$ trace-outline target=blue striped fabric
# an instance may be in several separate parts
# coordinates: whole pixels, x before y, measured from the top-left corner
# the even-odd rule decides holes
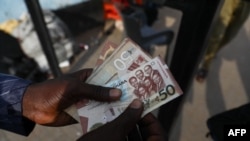
[[[31,132],[34,127],[35,124],[22,116],[22,101],[23,95],[26,89],[31,82],[17,77],[4,74],[0,74],[0,128],[3,129],[17,133],[22,135],[26,135],[26,136]]]

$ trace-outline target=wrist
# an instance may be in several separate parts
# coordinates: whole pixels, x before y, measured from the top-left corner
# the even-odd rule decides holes
[[[34,110],[35,112],[34,107],[31,102],[33,102],[32,93],[32,85],[29,85],[24,93],[22,101],[22,115],[26,118],[32,121],[33,121],[33,118],[31,117],[35,117],[32,115],[34,115],[34,111],[33,113]]]

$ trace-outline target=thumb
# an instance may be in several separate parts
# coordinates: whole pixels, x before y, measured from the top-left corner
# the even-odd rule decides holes
[[[105,139],[105,140],[114,141],[123,141],[130,130],[134,129],[133,128],[140,119],[143,109],[143,105],[141,101],[136,99],[136,100],[133,101],[124,112],[118,118],[111,122],[95,130],[84,135],[76,141],[89,141],[87,140],[95,141],[99,141]]]
[[[116,119],[111,123],[115,125],[114,126],[121,128],[118,130],[122,130],[126,136],[133,128],[134,128],[137,122],[141,119],[141,115],[143,111],[143,106],[142,102],[138,99],[136,99],[132,101],[132,102],[124,112]]]

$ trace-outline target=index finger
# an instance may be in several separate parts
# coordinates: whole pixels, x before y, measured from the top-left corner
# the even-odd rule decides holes
[[[73,77],[80,80],[80,81],[85,82],[90,75],[92,74],[93,70],[92,68],[86,68],[88,69],[83,69],[67,75],[71,75],[69,76]]]
[[[90,84],[85,83],[86,79],[89,77],[92,72],[92,69],[85,69],[66,75],[64,79],[66,83],[65,82],[66,85],[62,88],[64,92],[63,95],[63,99],[61,103],[63,103],[63,108],[66,107],[67,107],[84,99],[88,99],[105,102],[109,102],[119,100],[122,94],[120,90],[118,89],[108,87],[104,87],[96,85]],[[62,84],[62,80],[60,80],[60,85]]]
[[[150,113],[148,114],[142,118],[142,120],[138,123],[141,133],[143,140],[152,141],[166,141],[165,137],[164,136],[164,131],[159,122],[156,118],[156,117],[152,116],[154,115]]]
[[[85,82],[89,76],[90,76],[93,71],[93,69],[84,69],[82,70],[81,70],[71,74],[71,76],[72,76],[79,79],[79,80],[84,83],[78,83],[78,85],[76,85],[75,92],[79,92],[77,97],[79,98],[80,97],[84,94],[84,98],[93,99],[93,100],[102,101],[106,102],[115,101],[119,99],[121,95],[121,91],[118,89],[111,88],[99,86],[91,84],[89,84],[85,83]]]

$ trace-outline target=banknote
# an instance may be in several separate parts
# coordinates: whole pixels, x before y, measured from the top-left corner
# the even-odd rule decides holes
[[[118,73],[122,74],[126,72],[126,68],[124,71],[120,69],[115,68],[114,63],[112,63],[108,60],[112,60],[111,56],[112,57],[116,60],[124,61],[125,64],[126,62],[127,67],[126,67],[128,71],[130,71],[138,67],[142,64],[150,60],[151,59],[147,54],[142,51],[140,47],[131,40],[129,38],[125,38],[122,43],[118,46],[112,42],[108,41],[104,44],[101,52],[98,59],[97,58],[96,66],[92,74],[87,81],[87,83],[98,85],[102,85],[108,84],[105,82],[109,79],[99,79],[105,76],[111,76],[110,78],[114,80],[117,79]],[[77,103],[76,106],[78,110],[79,116],[83,113],[90,113],[86,112],[90,110],[94,111],[102,111],[105,104],[106,103],[99,103],[95,101],[91,101],[85,100]],[[94,116],[94,118],[90,118],[90,119],[83,115],[81,116],[80,117],[80,121],[82,125],[83,131],[84,133],[87,132],[87,125],[100,120],[100,116]],[[97,78],[98,82],[95,81]],[[96,112],[94,112],[94,113],[98,115]],[[114,75],[115,73],[115,77],[113,77]],[[93,75],[93,79],[91,78]],[[97,109],[100,108],[100,110]],[[94,114],[89,114],[92,115]]]
[[[143,64],[147,62],[152,58],[147,54],[136,44],[131,40],[127,38],[122,41],[122,42],[108,58],[96,69],[94,71],[91,75],[87,80],[86,82],[90,84],[100,85],[104,85],[114,80],[118,80],[118,73],[123,74],[127,73]]]
[[[102,49],[102,50],[98,58],[95,66],[97,67],[101,65],[110,55],[111,57],[111,55],[115,50],[118,46],[118,45],[110,41],[106,41],[103,46]]]
[[[129,73],[119,77],[119,79],[109,83],[105,86],[118,88],[122,90],[122,96],[120,101],[111,103],[107,105],[113,107],[121,109],[125,109],[126,108],[119,105],[125,105],[131,103],[133,99],[137,98],[141,100],[144,104],[144,111],[142,115],[143,116],[175,98],[182,94],[182,91],[179,86],[174,79],[166,64],[164,64],[160,57],[156,57],[145,64],[134,70]],[[118,110],[113,110],[116,111]]]
[[[100,66],[108,57],[112,55],[115,50],[118,46],[118,45],[110,41],[106,41],[103,46],[102,49],[102,50],[98,58],[95,66],[96,68]],[[128,72],[133,70],[138,67],[144,63],[148,61],[149,60],[144,60],[143,56],[141,55],[136,58],[135,59],[131,64],[128,64],[129,66],[126,72],[122,72],[124,73],[128,73]],[[146,59],[148,59],[147,56]]]
[[[82,106],[78,108],[78,114],[79,114],[83,130],[83,134],[97,128],[111,121],[121,114],[125,110],[132,100],[136,98],[141,100],[144,104],[144,111],[142,116],[148,113],[162,105],[172,100],[182,94],[182,92],[180,88],[173,78],[168,68],[159,57],[155,58],[150,60],[144,64],[140,66],[126,74],[118,73],[117,79],[109,82],[109,83],[102,85],[103,86],[118,88],[122,91],[122,96],[120,100],[116,102],[110,103],[102,103],[94,101],[87,101],[83,102]]]

